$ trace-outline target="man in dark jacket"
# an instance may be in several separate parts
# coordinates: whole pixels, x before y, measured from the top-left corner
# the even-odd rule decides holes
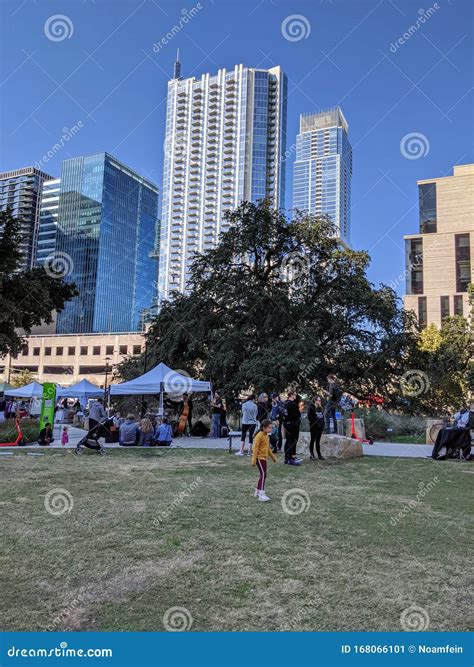
[[[296,392],[290,391],[288,394],[288,399],[284,406],[284,420],[283,422],[286,433],[286,437],[284,449],[285,459],[285,464],[294,465],[300,465],[301,461],[296,456],[296,450],[299,434],[301,416],[298,402]]]
[[[331,419],[333,426],[333,432],[336,432],[336,409],[343,394],[342,390],[337,383],[336,378],[333,374],[327,375],[328,387],[327,393],[328,395],[328,400],[326,404],[324,412],[325,420],[325,433],[331,433]]]

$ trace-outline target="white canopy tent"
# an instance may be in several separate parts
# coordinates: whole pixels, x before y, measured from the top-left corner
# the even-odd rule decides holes
[[[85,379],[68,387],[57,387],[56,396],[60,398],[78,398],[81,404],[84,406],[89,398],[98,398],[104,396],[104,389],[103,389]]]
[[[20,398],[41,398],[43,394],[43,385],[36,382],[32,382],[24,386],[16,389],[8,389],[5,393],[6,396]]]
[[[126,395],[141,395],[160,394],[160,408],[159,413],[163,415],[163,393],[173,393],[178,394],[196,392],[212,392],[211,383],[207,381],[195,380],[190,377],[171,369],[162,362],[155,367],[141,376],[132,380],[111,386],[110,391],[111,396]]]

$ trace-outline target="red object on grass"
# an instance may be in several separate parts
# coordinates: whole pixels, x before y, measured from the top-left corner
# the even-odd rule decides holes
[[[18,419],[15,419],[15,423],[17,431],[17,436],[15,441],[11,442],[4,443],[0,443],[0,446],[15,446],[19,445],[22,441],[23,440],[23,436],[19,423]]]
[[[358,438],[356,433],[355,426],[355,415],[354,411],[352,411],[351,418],[351,438],[357,440],[363,444],[368,444],[373,445],[373,440],[371,439],[366,439]]]

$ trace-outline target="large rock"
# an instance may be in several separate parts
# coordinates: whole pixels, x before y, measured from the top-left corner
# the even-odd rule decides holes
[[[358,441],[349,437],[336,434],[323,434],[321,440],[321,453],[326,458],[336,458],[343,459],[359,457],[363,456],[363,451],[362,444]],[[299,438],[297,452],[305,456],[309,456],[309,451],[310,433],[306,432],[301,432]]]

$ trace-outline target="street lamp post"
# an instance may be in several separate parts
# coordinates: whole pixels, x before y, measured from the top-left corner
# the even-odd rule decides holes
[[[109,416],[110,406],[110,393],[108,393],[108,388],[107,384],[108,380],[108,375],[110,368],[109,361],[110,363],[110,358],[106,356],[105,361],[105,376],[104,391],[107,402],[107,416]]]

